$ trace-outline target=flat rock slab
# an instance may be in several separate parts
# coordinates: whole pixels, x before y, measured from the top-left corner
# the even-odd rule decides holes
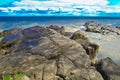
[[[90,62],[89,57],[86,53],[82,46],[75,41],[68,38],[53,30],[36,26],[38,27],[33,27],[22,30],[21,29],[22,38],[17,38],[16,43],[15,43],[8,47],[8,52],[4,55],[0,56],[0,76],[5,76],[6,74],[10,74],[25,73],[27,77],[31,80],[75,80],[103,80],[102,76],[100,74],[95,68],[90,66]],[[12,35],[11,33],[9,36]],[[9,43],[9,38],[8,41]]]

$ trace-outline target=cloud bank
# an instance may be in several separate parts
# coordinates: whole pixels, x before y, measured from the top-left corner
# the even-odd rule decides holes
[[[19,1],[15,1],[9,5],[8,6],[8,2],[5,7],[5,5],[0,7],[0,12],[1,12],[0,16],[6,16],[4,15],[13,16],[120,16],[120,5],[109,5],[113,2],[109,2],[112,0],[17,0]],[[116,2],[116,3],[120,3],[118,2],[120,1]]]

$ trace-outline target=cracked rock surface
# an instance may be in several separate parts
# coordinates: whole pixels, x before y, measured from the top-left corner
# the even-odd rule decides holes
[[[29,78],[29,80],[103,80],[102,76],[101,75],[94,67],[90,66],[90,61],[89,57],[86,52],[84,48],[80,44],[75,41],[68,38],[60,34],[55,31],[50,29],[37,26],[35,27],[33,27],[21,30],[17,32],[4,37],[5,38],[1,41],[4,42],[6,46],[7,44],[7,52],[4,54],[0,56],[0,77],[1,77],[7,74],[14,74],[21,73],[21,72],[26,74],[27,78]],[[18,35],[13,37],[15,38],[10,38],[14,36],[12,35]],[[9,37],[10,39],[7,38]]]
[[[120,78],[120,66],[115,63],[109,58],[108,57],[102,60],[98,63],[97,69],[102,75],[105,80],[119,80]]]

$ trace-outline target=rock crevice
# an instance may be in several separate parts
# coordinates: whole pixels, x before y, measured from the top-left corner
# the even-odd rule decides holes
[[[12,74],[16,74],[22,72],[25,74],[28,80],[103,80],[103,78],[100,73],[96,70],[94,66],[91,66],[91,59],[94,59],[97,53],[98,47],[96,44],[91,44],[87,38],[81,39],[81,34],[83,38],[83,36],[81,33],[75,40],[64,36],[63,33],[64,33],[63,26],[62,28],[63,32],[61,30],[59,34],[55,31],[50,29],[55,27],[53,27],[47,28],[38,26],[34,26],[36,27],[33,27],[21,30],[20,31],[15,33],[16,34],[21,34],[22,32],[22,36],[15,36],[12,39],[14,33],[7,34],[9,35],[4,37],[2,41],[3,42],[5,42],[7,46],[9,42],[10,43],[13,45],[7,47],[8,52],[6,52],[7,54],[0,55],[0,77],[4,76],[7,74],[11,75]],[[92,47],[88,50],[90,51],[86,51],[86,50],[88,47]],[[57,28],[57,29],[59,33],[59,28]],[[90,57],[93,55],[94,55],[94,57]],[[61,31],[62,32],[62,36],[61,33]],[[79,34],[79,32],[76,33]],[[80,35],[80,40],[79,38]],[[94,54],[89,54],[92,53]]]

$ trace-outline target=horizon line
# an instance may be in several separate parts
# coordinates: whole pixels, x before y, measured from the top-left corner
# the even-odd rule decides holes
[[[0,16],[1,17],[99,17],[97,18],[102,17],[115,18],[120,18],[120,16]]]

